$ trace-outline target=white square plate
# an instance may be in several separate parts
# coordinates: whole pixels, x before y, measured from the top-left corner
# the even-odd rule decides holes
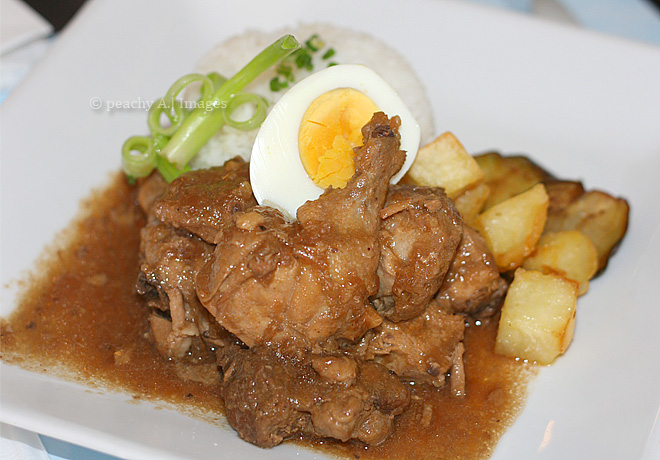
[[[95,0],[85,7],[30,78],[1,106],[2,267],[2,316],[14,309],[14,291],[6,284],[29,268],[47,243],[75,216],[80,198],[107,181],[109,172],[120,168],[120,146],[127,136],[146,130],[144,110],[106,112],[90,108],[91,99],[123,101],[152,100],[163,94],[175,79],[193,69],[197,60],[214,44],[247,28],[277,29],[300,22],[324,21],[367,31],[389,43],[407,57],[426,85],[435,113],[437,131],[452,130],[471,153],[494,148],[506,153],[527,153],[559,176],[583,180],[587,188],[602,188],[629,199],[632,208],[629,232],[605,274],[593,282],[589,294],[580,299],[575,340],[568,353],[542,372],[532,385],[526,409],[499,444],[493,459],[656,459],[660,457],[660,333],[660,302],[654,290],[660,278],[660,181],[660,49],[476,6],[440,1],[412,1],[252,2]],[[133,459],[262,458],[319,458],[323,456],[285,446],[265,451],[241,442],[232,431],[147,404],[127,404],[129,397],[105,393],[2,365],[1,421],[116,455]]]

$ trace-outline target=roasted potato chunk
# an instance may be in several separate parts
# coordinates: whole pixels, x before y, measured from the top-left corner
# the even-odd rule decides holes
[[[556,215],[563,212],[569,205],[586,192],[581,182],[564,180],[549,180],[544,182],[550,201],[548,212],[548,216]]]
[[[430,143],[419,149],[416,157],[404,181],[426,186],[442,187],[449,198],[453,199],[465,191],[474,187],[483,181],[483,172],[475,160],[465,149],[455,136],[451,132],[446,132]]]
[[[484,174],[484,182],[489,186],[490,194],[483,208],[487,209],[513,196],[517,195],[526,190],[550,176],[550,174],[527,158],[523,156],[503,156],[495,152],[488,152],[490,153],[481,154],[474,157]]]
[[[625,199],[614,197],[604,192],[594,190],[575,196],[571,200],[562,194],[562,202],[554,201],[548,213],[548,218],[545,230],[546,233],[567,230],[578,230],[591,239],[598,252],[598,271],[604,270],[608,261],[627,231],[629,211],[629,206]],[[556,191],[553,191],[553,197],[557,195]]]
[[[587,236],[576,230],[571,230],[554,233],[546,233],[542,235],[533,253],[523,261],[522,267],[528,270],[535,270],[546,274],[555,273],[578,283],[578,295],[582,295],[587,292],[590,280],[596,272],[598,267],[598,254],[595,246]]]
[[[480,183],[475,187],[462,193],[453,200],[456,207],[461,213],[463,218],[463,221],[469,225],[472,225],[476,218],[483,208],[486,201],[489,195],[489,187],[484,183]]]
[[[525,258],[532,253],[543,231],[546,221],[549,200],[543,184],[537,184],[530,189],[506,200],[486,210],[477,217],[473,227],[482,234],[488,247],[495,258],[498,269],[502,272],[514,269],[520,266]]]
[[[514,279],[510,286],[502,308],[495,348],[497,353],[516,358],[528,359],[543,364],[550,364],[569,347],[573,335],[576,315],[577,283],[555,274],[546,274],[520,268],[515,271]]]

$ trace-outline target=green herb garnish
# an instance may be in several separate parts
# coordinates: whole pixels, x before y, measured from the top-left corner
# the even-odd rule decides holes
[[[315,52],[319,50],[325,46],[325,45],[324,41],[320,38],[318,34],[313,34],[309,39],[305,41],[305,47],[311,51],[311,52]]]
[[[310,71],[314,70],[313,69],[312,56],[311,52],[304,48],[302,48],[295,54],[295,60],[296,66],[300,69],[304,69]]]
[[[330,58],[335,55],[335,51],[333,48],[329,48],[322,56],[322,60],[326,60]]]
[[[127,139],[122,148],[123,168],[128,177],[133,179],[147,176],[156,168],[168,182],[187,170],[189,162],[208,141],[217,132],[226,124],[244,130],[253,130],[262,123],[266,115],[266,104],[262,97],[242,92],[243,88],[270,67],[281,61],[300,48],[299,42],[291,35],[285,35],[265,49],[229,80],[216,73],[206,75],[196,74],[186,75],[175,82],[164,97],[154,102],[149,111],[148,122],[152,137],[136,136]],[[239,122],[231,119],[231,115],[239,105],[248,103],[255,106],[255,114],[248,120]],[[196,102],[180,101],[177,96],[186,88],[193,83],[201,84],[201,96]],[[162,124],[163,117],[170,123],[165,128]]]
[[[325,47],[325,43],[318,34],[315,34],[305,41],[303,46],[278,64],[276,71],[277,75],[270,80],[270,91],[277,92],[289,87],[290,84],[294,82],[294,68],[301,69],[311,72],[314,68],[313,61],[314,54],[320,51]],[[324,52],[321,59],[326,60],[335,55],[335,50],[331,48]]]

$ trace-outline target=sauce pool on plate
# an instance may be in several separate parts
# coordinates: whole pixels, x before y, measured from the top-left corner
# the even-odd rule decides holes
[[[30,278],[21,281],[23,289],[17,307],[9,317],[1,319],[1,356],[5,363],[83,383],[103,390],[130,394],[134,398],[173,406],[190,416],[212,421],[222,420],[223,406],[215,380],[219,378],[212,363],[201,363],[193,373],[160,355],[149,338],[148,316],[151,311],[135,289],[139,268],[140,230],[146,221],[136,202],[136,188],[128,184],[122,174],[117,174],[106,189],[95,192],[83,205],[81,214],[63,236],[65,243],[48,252]],[[497,327],[497,319],[481,324],[472,323],[466,328],[465,347],[466,396],[452,397],[449,386],[439,389],[422,386],[412,387],[412,403],[406,412],[397,418],[394,435],[379,447],[366,447],[358,442],[342,442],[304,438],[291,441],[305,448],[318,449],[334,457],[369,459],[483,459],[489,457],[502,434],[513,422],[524,405],[527,383],[535,372],[535,366],[494,354],[493,350]],[[217,430],[231,429],[220,422]]]

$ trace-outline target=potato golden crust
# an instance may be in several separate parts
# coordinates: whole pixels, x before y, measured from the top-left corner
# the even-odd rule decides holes
[[[470,189],[455,197],[458,209],[464,214],[465,222],[473,223],[475,209],[481,206],[481,211],[485,211],[498,204],[529,189],[539,183],[544,184],[549,198],[549,205],[544,233],[571,230],[579,230],[591,240],[598,252],[598,273],[604,269],[626,233],[630,208],[626,200],[600,190],[586,190],[581,182],[558,179],[542,167],[523,155],[505,155],[495,152],[489,152],[473,156],[483,173],[483,180]]]
[[[504,303],[497,339],[496,352],[548,364],[565,351],[571,341],[575,318],[575,298],[588,292],[589,280],[604,270],[627,231],[629,206],[625,200],[597,190],[587,191],[579,181],[560,180],[524,156],[504,156],[493,151],[474,157],[485,175],[482,183],[456,199],[465,202],[457,208],[469,216],[465,219],[483,234],[489,247],[495,256],[500,272],[508,272],[518,267]],[[532,190],[542,188],[545,192],[545,201],[542,210],[540,202],[529,199]],[[478,203],[478,187],[488,188],[488,194],[481,193],[482,202]],[[482,211],[473,217],[472,213],[477,206],[482,206]],[[539,220],[532,219],[535,211]]]
[[[505,200],[521,193],[538,183],[552,177],[549,173],[524,155],[504,156],[496,152],[489,152],[475,156],[475,160],[483,171],[484,179],[490,190],[490,194],[484,205],[485,210]]]
[[[482,182],[473,188],[466,191],[459,195],[453,200],[456,207],[460,212],[463,217],[463,221],[469,225],[473,225],[478,215],[482,210],[490,194],[490,188],[486,183]]]
[[[512,270],[520,266],[525,258],[533,252],[545,226],[549,200],[543,184],[537,184],[530,189],[495,205],[477,216],[475,223],[475,229],[480,232],[485,239],[488,247],[494,255],[497,265],[501,272]]]
[[[452,200],[465,191],[473,188],[483,181],[483,172],[473,157],[469,155],[463,146],[452,133],[446,132],[430,143],[419,149],[416,157],[408,173],[407,180],[418,185],[422,185],[434,187],[442,187]]]
[[[445,133],[419,151],[418,157],[404,180],[410,183],[445,187],[465,222],[480,232],[500,271],[514,278],[505,300],[497,339],[496,352],[548,364],[566,350],[571,341],[575,318],[576,297],[587,292],[590,279],[602,272],[624,236],[628,225],[629,205],[625,200],[601,191],[587,191],[579,181],[560,180],[524,155],[509,156],[490,151],[467,159],[468,153],[451,133]],[[474,163],[481,170],[481,175],[473,172]]]
[[[509,288],[502,310],[495,348],[496,352],[507,356],[535,361],[541,364],[549,364],[566,351],[572,340],[575,325],[577,294],[577,283],[555,274],[545,274],[535,271],[521,268],[516,270],[514,279]]]
[[[598,266],[598,252],[591,240],[579,230],[567,230],[558,232],[546,233],[542,235],[534,252],[523,261],[522,267],[529,270],[536,270],[543,273],[554,273],[578,283],[578,295],[583,295],[588,291],[589,281],[596,273]]]
[[[629,205],[625,199],[614,197],[607,193],[597,190],[593,190],[577,195],[563,207],[555,205],[551,208],[545,230],[547,232],[554,232],[566,230],[578,230],[587,236],[593,243],[598,253],[598,272],[604,270],[610,258],[614,253],[625,235],[627,230],[630,209]],[[550,185],[551,196],[557,194]]]

